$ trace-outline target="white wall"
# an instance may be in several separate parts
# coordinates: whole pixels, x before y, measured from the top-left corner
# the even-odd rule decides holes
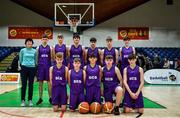
[[[114,46],[118,47],[123,45],[123,42],[117,40],[118,31],[118,26],[146,26],[150,27],[150,39],[146,41],[131,41],[132,45],[136,47],[180,47],[180,15],[178,15],[178,11],[180,11],[180,0],[173,0],[175,4],[170,6],[166,5],[166,0],[152,0],[142,5],[128,11],[111,19],[85,31],[81,37],[82,37],[81,41],[83,45],[88,46],[90,37],[96,37],[98,40],[97,46],[105,46],[105,39],[109,34],[114,40]],[[17,40],[8,40],[8,27],[11,26],[54,26],[52,21],[30,10],[16,4],[8,0],[1,0],[0,3],[0,46],[23,46],[25,41],[21,39]],[[66,28],[57,27],[59,28],[54,28],[54,40],[50,41],[51,46],[56,43],[56,37],[58,33],[62,33],[65,38],[65,43],[69,45],[72,44],[72,33]],[[40,45],[40,40],[35,40],[35,46]]]

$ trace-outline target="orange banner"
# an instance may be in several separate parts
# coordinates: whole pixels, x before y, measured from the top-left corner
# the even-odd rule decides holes
[[[20,78],[20,74],[18,73],[0,73],[0,83],[18,83]]]
[[[37,39],[41,39],[43,34],[47,34],[49,38],[49,39],[53,39],[53,28],[51,27],[8,27],[8,38],[11,39],[24,39],[28,38]]]
[[[122,40],[124,37],[128,36],[130,39],[135,40],[148,40],[149,38],[149,28],[147,27],[119,27],[118,30],[118,40]]]

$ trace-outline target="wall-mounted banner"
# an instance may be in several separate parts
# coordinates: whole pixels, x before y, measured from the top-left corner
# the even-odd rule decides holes
[[[20,73],[0,73],[0,83],[19,83],[20,77]]]
[[[170,69],[151,69],[153,70],[149,70],[144,73],[144,78],[147,83],[152,84],[180,84],[180,72],[176,70]]]
[[[130,39],[135,40],[148,40],[149,38],[149,28],[147,27],[119,27],[118,30],[118,40],[122,40],[124,37],[128,36]]]
[[[24,39],[28,38],[37,39],[41,39],[43,34],[47,34],[49,38],[49,39],[53,39],[53,28],[51,27],[8,27],[8,38],[11,39]]]

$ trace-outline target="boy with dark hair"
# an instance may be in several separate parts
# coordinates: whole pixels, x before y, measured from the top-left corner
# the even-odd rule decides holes
[[[84,87],[86,76],[86,74],[84,70],[80,68],[81,66],[81,59],[79,58],[75,58],[73,64],[74,68],[70,70],[69,69],[68,83],[70,87],[70,103],[69,105],[70,111],[75,111],[75,110],[78,106],[80,103],[85,101],[84,91]]]
[[[125,89],[124,102],[124,111],[125,113],[129,113],[131,110],[131,108],[135,108],[139,111],[138,112],[142,114],[144,110],[144,105],[143,100],[142,89],[144,85],[144,73],[142,68],[136,65],[136,63],[137,59],[135,54],[132,54],[128,56],[128,61],[130,65],[125,68],[124,71],[123,80],[124,84],[126,91]]]
[[[116,100],[114,110],[114,115],[118,115],[120,114],[119,110],[119,106],[122,98],[123,89],[122,88],[122,77],[118,68],[114,65],[113,64],[113,59],[112,55],[108,55],[105,57],[105,61],[106,65],[103,68],[103,83],[104,91],[103,95],[104,93],[105,102],[113,102],[113,94],[117,95],[116,96]]]
[[[90,63],[89,65],[88,63],[88,65],[84,67],[84,69],[86,72],[86,100],[90,105],[92,102],[96,102],[101,103],[101,89],[100,84],[101,80],[102,72],[101,66],[100,66],[96,64],[97,59],[96,54],[95,56],[93,52],[92,54],[90,54],[88,58],[90,59],[88,59]]]

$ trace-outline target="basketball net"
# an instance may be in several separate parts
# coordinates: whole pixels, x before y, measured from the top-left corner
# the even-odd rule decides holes
[[[70,31],[74,32],[72,33],[77,33],[77,27],[79,23],[79,20],[75,19],[71,19],[71,21],[70,19],[68,23],[70,26]]]

